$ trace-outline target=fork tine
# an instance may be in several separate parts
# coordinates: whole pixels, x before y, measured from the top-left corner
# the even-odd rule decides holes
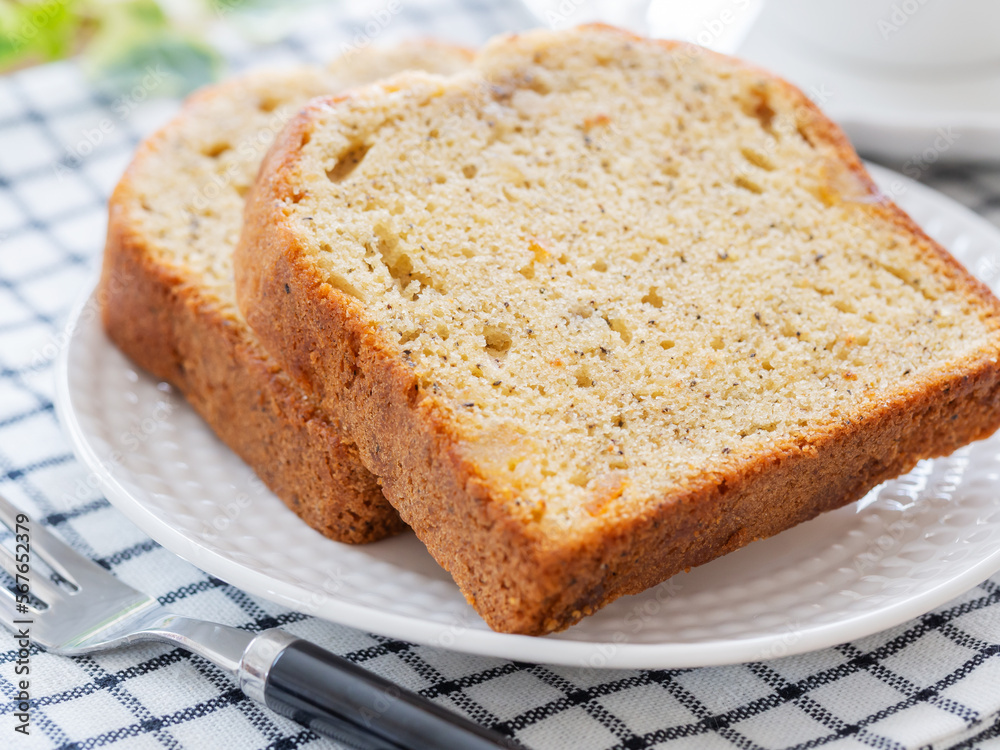
[[[109,578],[107,571],[75,551],[49,531],[33,518],[30,524],[30,539],[32,554],[36,553],[51,566],[60,577],[80,587],[81,579],[89,574]],[[0,520],[14,533],[16,526],[16,516],[22,512],[0,494]]]
[[[55,584],[30,566],[27,577],[31,594],[43,602],[51,604],[67,595]],[[5,547],[0,546],[0,565],[17,583],[17,575],[15,555]]]

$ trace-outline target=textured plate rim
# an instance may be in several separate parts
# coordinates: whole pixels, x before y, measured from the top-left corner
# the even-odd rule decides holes
[[[763,654],[789,656],[827,648],[893,627],[934,609],[982,582],[1000,569],[1000,548],[957,574],[936,583],[909,598],[841,620],[798,629],[791,643],[786,630],[750,638],[719,639],[693,643],[621,643],[613,641],[577,640],[515,635],[471,628],[456,633],[450,626],[411,616],[379,610],[332,596],[311,614],[336,623],[411,642],[444,648],[440,638],[446,630],[453,635],[446,649],[471,654],[536,663],[579,667],[640,669],[718,666],[760,660]],[[66,326],[70,339],[60,351],[56,365],[56,413],[78,459],[97,477],[109,501],[146,534],[178,556],[206,572],[248,592],[291,609],[297,609],[314,594],[311,590],[251,569],[226,555],[205,547],[154,515],[141,499],[132,495],[99,458],[75,412],[68,365],[72,348],[78,344],[80,315],[96,295],[91,287],[73,307]],[[883,167],[865,164],[880,186],[895,180],[924,198],[960,214],[964,222],[996,235],[1000,245],[1000,229],[949,197]],[[593,663],[595,652],[602,656],[598,663]]]

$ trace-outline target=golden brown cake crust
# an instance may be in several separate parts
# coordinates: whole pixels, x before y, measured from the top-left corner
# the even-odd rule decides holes
[[[396,350],[370,323],[361,304],[321,278],[282,212],[281,200],[293,198],[295,186],[286,179],[311,125],[309,111],[292,121],[271,150],[248,202],[244,230],[236,255],[237,295],[249,323],[290,374],[313,387],[325,406],[341,411],[366,466],[382,478],[385,494],[491,627],[504,632],[539,634],[562,629],[622,595],[638,592],[679,572],[855,500],[877,484],[912,468],[922,458],[947,454],[965,443],[988,436],[1000,425],[1000,371],[996,346],[957,362],[953,371],[914,381],[864,414],[845,416],[811,428],[807,440],[788,440],[765,454],[730,462],[724,470],[692,478],[682,491],[637,508],[623,508],[605,522],[569,532],[558,543],[508,513],[503,498],[493,497],[477,465],[463,456],[459,437],[434,393],[423,390]],[[984,309],[994,332],[1000,316],[1000,303],[942,248],[924,235],[906,214],[888,200],[867,208],[907,231],[966,295]],[[800,124],[806,138],[834,146],[841,161],[868,186],[872,182],[842,133],[795,88],[780,80],[776,85],[801,108]],[[332,97],[315,106],[334,107],[346,97]],[[679,46],[671,42],[652,42],[626,35],[634,43]],[[362,89],[351,96],[364,97],[372,93]]]
[[[219,313],[212,301],[202,297],[196,280],[185,277],[184,269],[172,268],[149,257],[147,241],[128,218],[130,182],[126,176],[111,198],[108,234],[99,292],[105,329],[115,344],[142,368],[175,385],[224,442],[255,470],[268,487],[312,527],[334,540],[355,543],[372,542],[406,528],[385,500],[375,478],[360,464],[356,448],[343,440],[339,426],[323,413],[253,340]]]

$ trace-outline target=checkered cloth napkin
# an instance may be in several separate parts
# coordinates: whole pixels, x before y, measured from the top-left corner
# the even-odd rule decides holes
[[[0,78],[0,492],[87,556],[179,613],[256,630],[280,626],[539,750],[665,748],[1000,747],[1000,575],[937,610],[891,630],[820,652],[732,667],[645,671],[600,671],[526,664],[465,655],[376,636],[311,618],[250,596],[190,566],[148,539],[82,481],[86,472],[73,457],[53,412],[53,355],[64,343],[60,321],[94,275],[103,243],[106,199],[138,141],[177,109],[176,100],[124,101],[101,95],[84,80],[76,63],[59,63]],[[180,649],[148,644],[71,660],[31,649],[31,735],[16,734],[16,641],[0,629],[0,748],[320,748],[334,745],[250,702],[221,671]],[[381,41],[424,33],[474,45],[496,32],[534,25],[519,7],[447,0],[419,7],[412,1],[391,4],[391,24],[376,24]],[[276,61],[325,59],[364,30],[374,7],[342,6],[268,50],[231,49],[233,69]],[[927,177],[936,186],[1000,224],[1000,169],[949,169]]]

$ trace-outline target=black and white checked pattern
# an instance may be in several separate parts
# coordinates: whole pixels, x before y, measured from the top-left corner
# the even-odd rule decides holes
[[[336,651],[386,677],[541,750],[580,750],[654,748],[833,748],[1000,747],[1000,575],[934,612],[888,631],[823,652],[733,667],[653,671],[605,671],[543,666],[469,656],[370,635],[289,611],[252,597],[186,564],[144,536],[83,482],[85,475],[59,430],[53,409],[52,363],[63,341],[62,318],[96,270],[104,230],[106,199],[139,139],[176,110],[175,100],[152,99],[126,111],[84,81],[76,63],[59,63],[0,78],[0,492],[85,554],[180,613],[257,630],[277,626]],[[71,660],[31,651],[32,735],[14,734],[14,640],[4,630],[0,634],[0,748],[267,748],[332,747],[329,743],[249,702],[222,672],[183,651],[153,644]],[[484,0],[442,0],[420,6],[410,0],[381,33],[378,42],[420,33],[475,45],[497,31],[525,28],[532,20],[515,6],[492,6]],[[362,29],[376,5],[339,7],[267,50],[229,49],[234,68],[271,62],[326,59]],[[928,182],[1000,224],[1000,168],[950,168],[930,174]]]

